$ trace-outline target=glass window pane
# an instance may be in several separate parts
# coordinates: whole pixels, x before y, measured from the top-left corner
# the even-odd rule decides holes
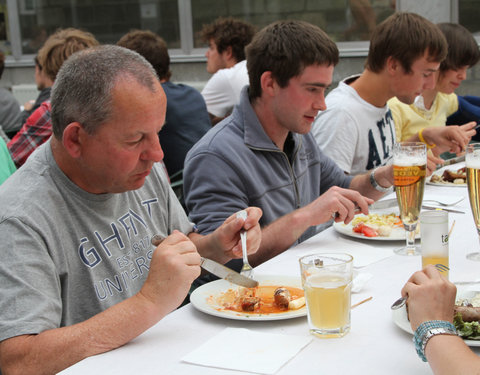
[[[459,23],[465,27],[476,36],[480,38],[480,25],[479,21],[480,15],[480,0],[459,0],[458,7],[459,19]]]
[[[47,37],[58,28],[74,27],[91,32],[102,43],[116,43],[121,36],[132,29],[147,29],[157,33],[164,38],[170,48],[180,48],[180,32],[177,0],[151,0],[147,1],[141,0],[78,0],[74,1],[68,0],[19,0],[18,7],[22,41],[22,50],[24,54],[35,53],[40,48]]]
[[[8,13],[6,4],[6,0],[0,0],[0,49],[4,54],[6,56],[11,54],[11,48],[9,31],[8,26],[9,19],[8,18]]]
[[[374,27],[395,11],[395,0],[390,0],[302,0],[191,0],[195,48],[207,45],[201,39],[200,32],[203,24],[208,24],[220,15],[240,18],[257,26],[259,29],[274,21],[284,19],[295,19],[304,20],[317,25],[325,31],[336,41],[369,40],[370,34]],[[210,11],[215,8],[215,12]]]

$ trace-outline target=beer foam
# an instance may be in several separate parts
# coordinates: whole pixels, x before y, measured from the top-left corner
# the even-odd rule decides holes
[[[407,167],[410,166],[417,166],[426,165],[426,161],[425,157],[423,157],[416,155],[417,156],[411,155],[413,156],[407,155],[401,155],[396,157],[395,156],[393,164],[399,166]]]
[[[466,157],[466,167],[469,168],[476,169],[480,169],[480,154],[467,154]]]

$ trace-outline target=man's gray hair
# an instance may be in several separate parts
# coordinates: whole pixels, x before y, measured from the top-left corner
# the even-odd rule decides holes
[[[155,71],[147,60],[137,53],[122,47],[111,45],[104,45],[80,51],[72,55],[62,66],[57,76],[52,89],[51,100],[52,107],[51,116],[54,136],[58,139],[62,138],[63,132],[67,125],[73,122],[80,122],[88,134],[93,134],[102,124],[109,120],[112,114],[112,90],[119,79],[124,78],[133,78],[139,83],[154,92],[155,88],[155,82],[158,78]]]

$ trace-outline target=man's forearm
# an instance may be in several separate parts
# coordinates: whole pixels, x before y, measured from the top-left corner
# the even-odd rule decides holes
[[[22,335],[5,340],[0,343],[0,366],[3,375],[16,374],[26,375],[31,374],[54,374],[76,363],[85,358],[111,350],[123,345],[139,335],[157,322],[169,312],[163,306],[154,306],[138,292],[138,294],[106,310],[83,322],[71,326],[48,330],[36,335]]]

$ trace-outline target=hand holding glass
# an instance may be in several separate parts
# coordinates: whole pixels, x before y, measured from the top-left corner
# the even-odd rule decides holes
[[[406,246],[393,251],[400,255],[420,255],[419,247],[415,245],[415,237],[417,225],[422,204],[425,184],[427,157],[427,151],[425,143],[415,142],[404,142],[394,144],[393,163],[394,183],[400,214],[406,233]]]

